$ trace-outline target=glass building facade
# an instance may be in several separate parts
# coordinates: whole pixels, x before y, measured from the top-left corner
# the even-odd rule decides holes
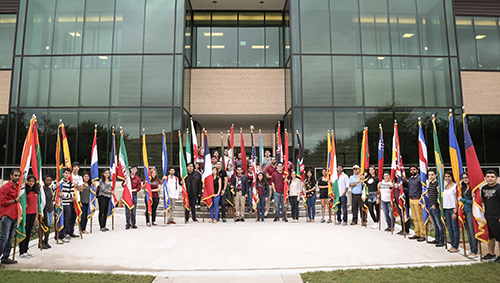
[[[326,0],[283,0],[283,9],[270,11],[196,10],[188,0],[20,0],[18,14],[0,14],[0,69],[12,70],[9,114],[0,118],[0,131],[6,133],[4,149],[0,154],[0,164],[18,164],[31,113],[38,116],[44,165],[55,164],[55,137],[60,118],[65,124],[73,159],[88,166],[94,125],[98,125],[99,161],[108,164],[113,125],[118,138],[118,127],[123,127],[130,163],[141,164],[142,128],[146,130],[150,164],[161,165],[161,133],[165,130],[170,160],[177,164],[178,131],[186,128],[190,114],[192,69],[269,68],[284,69],[285,106],[282,123],[289,133],[300,132],[307,166],[325,166],[326,132],[333,130],[335,134],[338,162],[350,165],[359,164],[362,127],[369,127],[370,163],[377,163],[378,124],[384,128],[386,165],[390,159],[394,120],[398,122],[404,164],[418,163],[418,117],[423,120],[429,151],[433,151],[431,117],[436,115],[444,162],[449,163],[447,147],[449,108],[455,116],[457,129],[461,129],[461,118],[463,101],[460,70],[500,70],[500,42],[499,19],[494,17],[455,16],[453,0]],[[469,116],[470,127],[480,162],[487,164],[500,164],[500,158],[493,153],[499,116]],[[293,148],[297,149],[297,136],[293,135]],[[458,140],[462,140],[463,131],[457,130]],[[241,98],[251,106],[253,102]]]

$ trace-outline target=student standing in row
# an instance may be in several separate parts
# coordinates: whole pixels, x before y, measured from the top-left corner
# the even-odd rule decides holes
[[[214,193],[212,197],[212,204],[210,207],[210,211],[211,219],[208,223],[217,223],[218,219],[219,211],[219,207],[218,202],[219,204],[220,195],[222,184],[221,178],[219,176],[217,167],[213,167],[212,170],[212,174],[214,190]]]
[[[478,257],[477,252],[478,254],[478,241],[475,237],[474,225],[474,221],[472,211],[473,201],[472,194],[472,190],[470,187],[468,173],[464,173],[462,176],[462,180],[461,184],[462,194],[460,200],[463,204],[463,210],[465,218],[464,220],[465,228],[467,232],[470,247],[470,251],[467,257],[474,258]]]
[[[152,226],[157,226],[156,221],[157,212],[157,208],[159,203],[159,191],[161,191],[162,187],[156,168],[152,168],[150,169],[151,173],[151,177],[150,180],[152,195],[152,201],[151,210],[152,208],[151,216]],[[150,226],[149,219],[148,215],[146,210],[146,222],[147,226]],[[145,188],[145,181],[143,185],[143,188]],[[147,203],[147,200],[144,201]]]
[[[83,234],[89,234],[86,230],[87,222],[88,211],[88,207],[90,202],[90,192],[92,184],[91,177],[90,179],[90,175],[88,172],[84,172],[82,176],[83,182],[83,189],[80,195],[81,199],[81,203],[82,213],[80,224],[80,228]]]
[[[362,182],[360,176],[360,169],[359,165],[354,165],[353,168],[353,172],[354,174],[350,176],[350,186],[352,189],[352,220],[351,225],[357,225],[358,219],[358,210],[361,214],[362,220],[363,223],[363,217],[361,196],[362,190]]]
[[[483,260],[491,260],[495,259],[495,262],[500,263],[500,257],[495,257],[495,240],[498,244],[500,249],[500,186],[498,183],[498,175],[496,171],[492,170],[487,170],[485,176],[487,184],[482,187],[481,193],[481,197],[484,205],[485,211],[485,217],[487,221],[487,226],[489,234],[489,238],[488,249],[489,253],[483,257]],[[474,193],[472,197],[475,197]]]
[[[455,253],[459,251],[458,247],[460,242],[460,230],[458,222],[457,211],[457,193],[456,195],[457,186],[455,183],[451,172],[447,171],[444,175],[444,178],[447,184],[443,193],[443,207],[445,215],[445,220],[448,227],[449,234],[451,243],[451,248],[447,250],[451,253]]]
[[[299,216],[299,209],[298,204],[301,196],[304,189],[304,186],[301,179],[297,178],[296,172],[292,169],[291,174],[292,179],[289,181],[290,185],[289,201],[291,206],[292,218],[292,222],[298,222]]]
[[[69,178],[70,178],[72,170],[66,167],[63,170],[63,177],[58,184],[59,186],[63,185],[59,191],[59,196],[61,197],[64,214],[64,226],[62,230],[58,232],[58,239],[64,243],[69,243],[71,239],[69,232],[70,222],[73,207],[73,202],[76,201],[74,186],[73,182],[71,182]],[[109,176],[109,170],[108,173]]]
[[[184,178],[186,189],[188,194],[189,206],[189,210],[186,209],[185,218],[186,216],[185,222],[187,223],[189,220],[189,212],[191,212],[193,222],[198,222],[196,215],[196,204],[197,200],[201,197],[202,189],[202,180],[201,182],[202,177],[201,173],[195,170],[193,163],[189,163],[187,166],[188,175]]]
[[[259,202],[257,208],[258,208],[257,213],[257,217],[258,215],[257,221],[264,221],[265,213],[266,202],[268,201],[269,190],[269,186],[267,180],[267,178],[265,177],[263,172],[259,172],[257,176],[256,183],[256,187],[258,192],[259,198]]]
[[[222,186],[220,194],[219,203],[215,205],[220,205],[221,209],[220,208],[223,223],[226,223],[226,193],[228,185],[228,177],[227,173],[222,167],[222,163],[223,162],[219,161],[217,163],[218,175],[221,180]]]
[[[110,178],[110,171],[107,169],[102,172],[99,184],[97,189],[98,193],[99,212],[99,216],[98,218],[100,227],[100,231],[105,232],[110,230],[106,226],[109,204],[112,192],[112,184]]]
[[[438,195],[440,192],[439,183],[437,179],[436,169],[429,169],[428,172],[429,181],[428,188],[428,192],[430,211],[430,215],[434,226],[435,234],[435,240],[427,242],[430,244],[435,244],[436,247],[441,247],[445,246],[444,240],[445,238],[444,226],[441,213],[440,204],[438,200]]]
[[[319,180],[318,178],[317,187],[319,188],[320,192],[320,198],[322,210],[322,216],[321,223],[325,223],[325,213],[327,204],[328,196],[328,184],[330,181],[327,175],[327,169],[323,168],[322,171],[322,176]],[[332,223],[331,216],[331,211],[330,207],[328,207],[329,213],[329,218],[328,223]]]
[[[377,200],[377,204],[382,204],[383,211],[386,221],[387,227],[384,231],[391,232],[394,227],[394,222],[392,214],[391,199],[391,192],[393,185],[390,179],[390,174],[387,170],[383,174],[383,181],[378,183],[378,188],[380,192],[380,196]]]
[[[43,220],[46,227],[52,227],[54,216],[54,193],[56,189],[52,183],[52,177],[49,175],[45,175],[43,178],[43,190],[46,204],[43,210],[44,216]],[[45,249],[51,248],[48,242],[50,233],[50,228],[44,234],[44,238],[42,241],[42,248]]]
[[[273,173],[271,180],[271,184],[274,192],[275,208],[275,217],[274,222],[278,221],[280,217],[280,207],[282,212],[282,219],[284,222],[288,222],[286,215],[286,209],[284,205],[284,183],[287,175],[283,171],[283,163],[279,162],[277,166],[278,171]]]
[[[366,200],[368,207],[369,212],[374,223],[370,228],[375,229],[379,227],[378,222],[380,218],[380,209],[379,204],[376,203],[378,192],[378,183],[379,183],[377,174],[375,166],[370,165],[364,181],[368,189],[369,196]]]
[[[337,220],[336,225],[341,225],[346,226],[348,222],[348,212],[347,210],[348,192],[350,184],[349,177],[343,172],[344,166],[343,164],[338,164],[337,169],[339,194],[339,200],[340,204],[337,213]]]
[[[29,252],[29,243],[33,226],[38,224],[37,215],[37,203],[38,195],[40,191],[40,185],[37,183],[34,175],[28,175],[25,184],[25,189],[26,199],[25,230],[26,234],[24,239],[20,242],[19,246],[20,258],[30,259],[35,256]]]
[[[131,228],[133,229],[137,229],[136,222],[137,199],[137,193],[142,190],[141,189],[141,181],[140,177],[136,175],[138,169],[136,165],[132,165],[130,168],[131,189],[132,195],[132,199],[134,207],[130,210],[129,209],[125,209],[126,217],[126,228],[127,230]]]
[[[311,171],[310,169],[306,171],[305,185],[305,189],[307,200],[308,219],[307,222],[314,222],[315,214],[316,213],[315,204],[317,196],[316,195],[316,181],[313,176],[312,169]]]
[[[248,180],[247,175],[243,174],[243,170],[241,166],[236,166],[236,172],[237,174],[233,177],[232,188],[235,192],[235,196],[234,200],[235,204],[235,222],[245,222],[244,216],[246,197],[249,190],[248,184]]]
[[[13,237],[15,233],[18,215],[18,203],[20,199],[17,193],[17,187],[21,177],[21,171],[18,169],[13,169],[10,173],[10,180],[0,188],[0,219],[2,230],[0,236],[0,246],[1,260],[0,269],[4,268],[3,264],[16,264],[16,261],[9,258],[11,250]]]
[[[170,175],[162,177],[167,180],[167,185],[168,195],[170,199],[170,208],[167,212],[167,224],[177,224],[174,220],[174,211],[176,206],[176,202],[178,198],[180,190],[181,190],[180,185],[179,179],[175,176],[175,169],[171,167],[169,170],[169,174]]]

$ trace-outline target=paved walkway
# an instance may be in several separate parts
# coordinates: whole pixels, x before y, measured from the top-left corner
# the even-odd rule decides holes
[[[157,282],[222,282],[231,282],[236,279],[241,282],[302,282],[298,273],[309,271],[355,268],[398,267],[403,266],[468,264],[478,261],[469,259],[460,254],[450,254],[443,248],[437,248],[432,245],[409,240],[395,234],[359,226],[337,226],[333,224],[308,223],[302,218],[299,223],[266,221],[257,223],[254,219],[249,219],[244,223],[235,223],[231,220],[227,223],[210,224],[206,222],[170,225],[160,225],[156,227],[145,227],[143,214],[138,218],[139,230],[124,230],[125,218],[123,208],[117,208],[115,219],[115,231],[99,232],[97,216],[94,216],[93,234],[85,235],[83,240],[73,239],[69,244],[57,245],[51,240],[52,249],[41,251],[34,246],[29,249],[36,257],[29,259],[21,259],[16,255],[19,262],[17,268],[30,269],[148,274],[159,276]],[[158,222],[163,224],[162,212]],[[111,228],[110,220],[107,228]]]

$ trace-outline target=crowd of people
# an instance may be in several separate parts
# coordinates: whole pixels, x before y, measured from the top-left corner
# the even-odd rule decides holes
[[[302,197],[307,204],[306,222],[315,222],[316,210],[315,204],[319,193],[321,208],[321,223],[333,223],[344,226],[360,224],[366,226],[368,211],[374,223],[371,228],[379,228],[379,223],[382,219],[380,213],[381,208],[386,225],[385,231],[394,231],[395,219],[392,209],[396,207],[400,216],[403,229],[396,234],[403,235],[409,234],[410,220],[404,221],[404,213],[399,206],[392,206],[391,194],[400,195],[400,188],[393,183],[389,172],[383,172],[383,179],[379,181],[376,166],[370,166],[363,176],[359,165],[353,165],[353,175],[348,177],[342,164],[338,164],[337,170],[339,201],[337,211],[332,220],[332,208],[328,204],[329,188],[332,184],[326,168],[322,170],[322,176],[316,180],[312,170],[306,170],[303,181],[296,173],[293,163],[284,164],[278,161],[267,150],[255,177],[251,161],[245,171],[241,155],[233,159],[225,149],[223,157],[216,150],[212,155],[212,170],[214,189],[210,211],[210,223],[227,222],[228,207],[232,208],[235,222],[245,222],[245,207],[253,212],[253,189],[258,193],[258,202],[255,209],[256,221],[263,222],[274,205],[274,222],[281,221],[288,222],[286,200],[291,206],[291,222],[299,222],[299,203]],[[78,203],[82,210],[79,233],[87,234],[87,213],[91,200],[91,188],[94,186],[99,208],[98,219],[100,231],[107,232],[108,206],[113,193],[111,173],[105,168],[98,180],[92,180],[88,171],[79,176],[80,165],[76,161],[71,168],[64,168],[61,180],[56,183],[51,175],[43,176],[41,184],[37,183],[34,175],[28,175],[24,184],[26,196],[26,237],[19,245],[21,259],[34,257],[29,251],[29,234],[34,226],[39,224],[37,215],[39,193],[45,198],[43,213],[43,224],[47,227],[54,225],[56,193],[61,198],[64,215],[64,227],[53,236],[59,244],[70,243],[72,238],[81,237],[75,233],[76,216],[74,204]],[[459,251],[460,228],[457,216],[459,201],[463,203],[464,221],[470,247],[469,257],[474,258],[478,256],[478,242],[475,237],[472,209],[474,195],[468,181],[468,174],[464,173],[461,184],[462,195],[457,199],[457,185],[451,172],[444,173],[445,186],[441,203],[439,199],[439,184],[435,169],[429,169],[428,177],[429,214],[435,230],[435,239],[427,242],[438,247],[445,246],[446,224],[451,245],[448,251],[453,254]],[[200,168],[204,168],[203,159],[187,165],[187,175],[182,180],[174,168],[169,168],[168,175],[160,177],[156,169],[151,167],[152,212],[150,216],[146,211],[146,226],[156,226],[157,209],[164,179],[166,182],[171,207],[167,212],[167,225],[176,224],[173,211],[184,185],[188,196],[183,222],[198,222],[196,211],[199,207],[204,185]],[[9,258],[18,218],[18,195],[17,186],[21,178],[21,170],[13,169],[9,180],[0,188],[0,213],[2,229],[0,237],[1,264],[13,264],[18,262]],[[500,261],[500,257],[495,256],[495,240],[500,243],[500,188],[497,171],[489,170],[485,174],[486,184],[481,191],[490,239],[488,253],[482,259]],[[427,237],[423,217],[423,208],[419,201],[424,190],[417,165],[410,165],[410,177],[403,180],[403,192],[411,210],[415,232],[409,239],[424,243]],[[133,165],[130,169],[132,200],[135,207],[126,210],[126,230],[138,228],[136,218],[138,193],[145,188],[145,183],[137,174],[137,166]],[[42,239],[39,248],[50,249],[49,232],[38,230]],[[363,185],[368,189],[368,197],[362,198]],[[352,219],[348,221],[348,204],[352,210]],[[441,205],[444,213],[442,218]]]

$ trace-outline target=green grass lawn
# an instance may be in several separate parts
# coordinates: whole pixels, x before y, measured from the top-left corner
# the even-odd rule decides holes
[[[99,282],[117,282],[150,283],[154,280],[155,276],[127,275],[104,273],[72,273],[68,272],[44,271],[25,271],[13,269],[5,269],[0,271],[1,282],[17,282],[21,283],[30,282],[45,283],[80,282],[90,283]]]
[[[326,271],[310,272],[301,274],[304,283],[333,282],[427,282],[499,282],[500,278],[500,264],[492,262],[487,262],[468,265],[457,265],[451,266],[429,267],[393,268],[367,269],[355,269],[341,270],[325,272]]]

